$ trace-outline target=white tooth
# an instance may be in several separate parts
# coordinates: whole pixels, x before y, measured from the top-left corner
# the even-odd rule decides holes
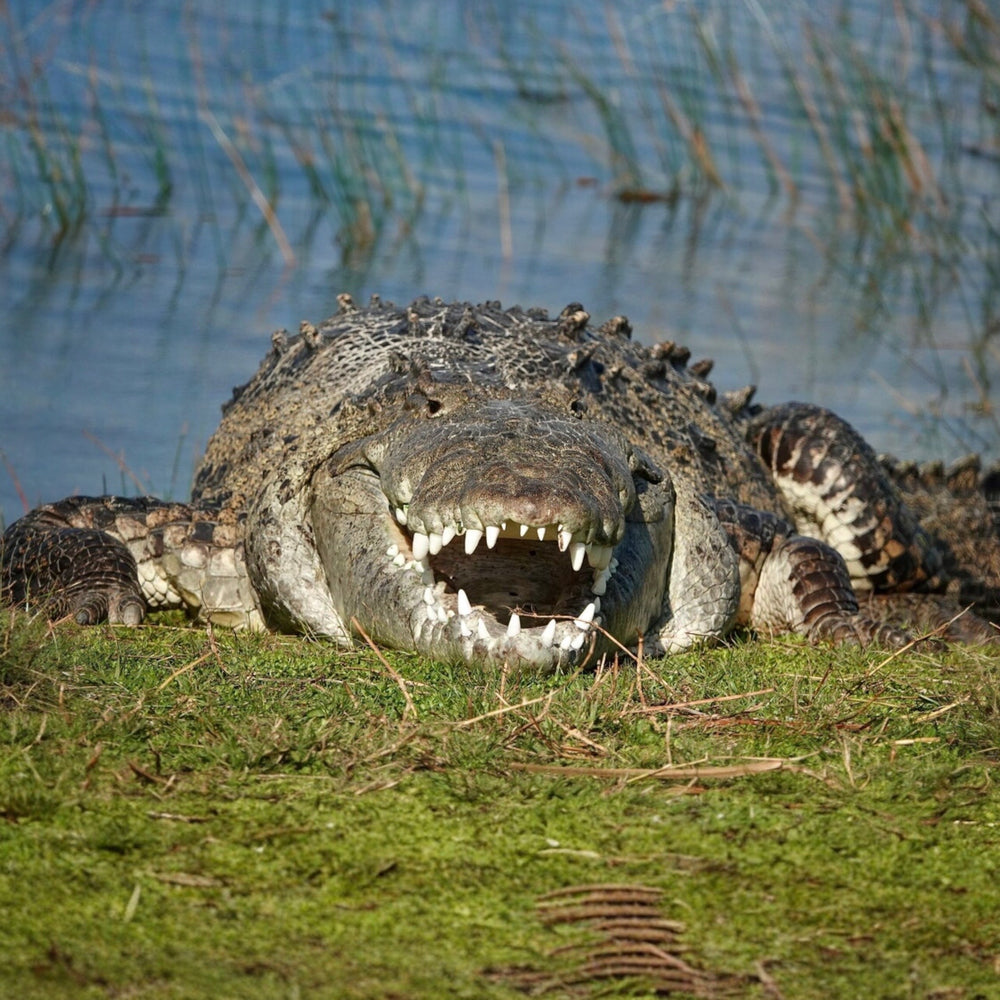
[[[510,638],[517,636],[521,630],[521,626],[519,616],[513,612],[509,620],[506,632],[507,637]]]
[[[444,623],[448,622],[448,615],[445,610],[442,606],[438,605],[436,608],[436,614],[439,622]]]
[[[443,547],[448,545],[455,537],[457,533],[455,527],[451,525],[448,525],[443,528],[441,535],[441,546]]]
[[[470,602],[464,589],[459,589],[457,596],[457,606],[459,615],[464,616],[470,614],[472,609]]]
[[[386,551],[386,555],[390,558],[394,558],[399,552],[398,546],[394,544],[391,544]]]
[[[466,530],[465,539],[465,553],[472,556],[482,537],[483,533],[479,530],[470,528]]]
[[[569,552],[572,565],[574,571],[579,571],[582,567],[586,551],[586,545],[582,542],[569,543]]]
[[[597,569],[606,569],[611,561],[612,547],[594,544],[587,545],[587,555],[590,566]]]
[[[570,648],[574,650],[579,650],[582,646],[586,639],[586,635],[582,633],[573,638],[570,643]]]
[[[555,619],[550,619],[548,623],[545,627],[540,637],[540,644],[547,647],[552,645],[555,636],[556,628],[556,623]]]
[[[608,566],[609,570],[613,573],[617,569],[619,564],[617,558],[612,556]]]
[[[591,589],[595,595],[603,595],[606,593],[607,585],[610,574],[605,570],[596,574]]]
[[[560,551],[566,551],[572,540],[572,533],[568,530],[564,529],[560,526],[558,530],[558,547]]]
[[[546,530],[546,526],[537,527],[536,531],[539,541],[545,540]]]
[[[592,601],[574,621],[574,624],[579,628],[586,630],[592,622],[596,612],[596,605]]]
[[[459,620],[460,633],[462,637],[466,638],[471,637],[472,633],[471,629],[468,624],[463,618]]]
[[[414,560],[421,561],[426,557],[429,551],[429,539],[427,535],[421,532],[414,532],[411,543]]]
[[[507,529],[507,522],[506,520],[502,520],[500,524],[500,527],[502,531],[506,531]]]
[[[433,590],[430,586],[424,588],[423,601],[429,606],[433,606],[435,603],[435,596]]]
[[[407,563],[407,559],[405,555],[400,553],[394,557],[392,561],[395,566],[399,567],[403,567]]]
[[[488,629],[481,617],[477,622],[477,630],[479,637],[485,641],[490,641],[491,637]]]
[[[395,514],[396,518],[399,524],[406,526],[407,522],[407,515],[403,508],[395,508]]]
[[[485,535],[487,548],[491,549],[494,548],[499,537],[501,528],[496,525],[488,525],[485,530]]]
[[[560,649],[564,650],[564,651],[569,649],[573,638],[573,635],[567,634],[562,639],[559,644]]]
[[[525,524],[520,524],[519,529],[520,537],[523,538],[527,533],[529,529],[529,526]]]
[[[432,555],[437,555],[440,551],[442,547],[442,534],[431,532],[428,536],[429,553]]]

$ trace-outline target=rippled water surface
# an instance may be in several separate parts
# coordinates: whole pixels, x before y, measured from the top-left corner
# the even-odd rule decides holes
[[[550,307],[580,300],[597,320],[624,311],[643,340],[678,338],[717,362],[713,377],[724,389],[757,382],[762,400],[805,398],[835,408],[859,426],[877,448],[915,457],[952,458],[973,449],[1000,456],[995,387],[1000,376],[1000,27],[983,5],[919,2],[830,4],[706,2],[344,2],[201,4],[11,1],[0,12],[0,279],[5,305],[0,321],[0,509],[9,522],[28,504],[77,492],[121,491],[186,496],[194,463],[232,387],[250,377],[274,330],[327,316],[339,291],[405,301],[419,294]]]

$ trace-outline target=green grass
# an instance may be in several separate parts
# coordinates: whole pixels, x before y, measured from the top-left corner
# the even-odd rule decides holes
[[[519,971],[564,972],[573,964],[554,949],[589,937],[583,926],[543,924],[536,903],[543,893],[586,882],[658,886],[663,916],[684,922],[685,961],[733,977],[737,994],[750,997],[999,997],[1000,799],[993,780],[1000,746],[1000,660],[995,652],[908,653],[888,661],[879,653],[750,642],[655,663],[545,679],[507,677],[390,654],[346,653],[302,640],[217,634],[166,623],[131,631],[46,626],[7,616],[0,621],[0,949],[0,995],[14,997],[516,997]],[[601,988],[616,995],[649,996],[640,982],[605,982]],[[679,777],[648,772],[672,764]]]

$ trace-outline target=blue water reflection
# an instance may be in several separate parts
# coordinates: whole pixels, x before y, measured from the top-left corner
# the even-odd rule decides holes
[[[540,2],[259,2],[237,5],[103,2],[38,5],[13,0],[0,44],[7,100],[0,157],[0,271],[5,307],[0,323],[0,509],[9,522],[27,502],[108,490],[186,496],[193,465],[232,387],[251,376],[274,328],[325,317],[339,291],[406,300],[418,294],[560,307],[578,299],[598,318],[627,312],[642,339],[670,336],[717,360],[714,376],[723,388],[759,382],[763,399],[806,398],[833,407],[855,422],[878,448],[916,457],[954,457],[972,448],[1000,454],[1000,428],[990,406],[1000,374],[998,123],[982,74],[934,3],[843,3],[816,11],[800,4]],[[618,200],[619,191],[663,201]]]

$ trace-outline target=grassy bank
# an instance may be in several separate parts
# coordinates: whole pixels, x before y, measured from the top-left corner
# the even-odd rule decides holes
[[[344,653],[299,640],[218,634],[163,624],[132,631],[57,627],[0,619],[0,909],[0,995],[24,997],[511,997],[548,988],[552,995],[649,995],[668,967],[702,994],[784,998],[1000,996],[1000,943],[997,938],[1000,801],[993,778],[1000,740],[997,654],[885,655],[754,642],[637,667],[633,662],[578,676],[528,680],[430,664],[409,656]],[[600,978],[626,967],[618,945],[579,908],[582,895],[541,897],[576,885],[628,885],[626,894],[594,889],[592,900],[661,918],[658,943],[640,945],[653,979]]]

